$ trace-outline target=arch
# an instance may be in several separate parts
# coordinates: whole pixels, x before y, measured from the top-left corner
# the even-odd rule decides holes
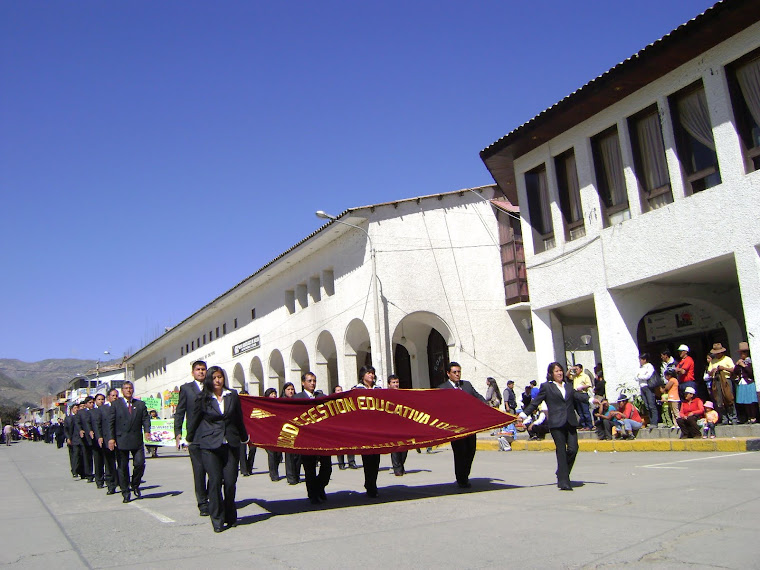
[[[244,371],[242,366],[239,362],[235,364],[232,375],[229,377],[230,387],[238,391],[245,390],[245,376]]]
[[[290,362],[291,380],[297,388],[300,386],[300,379],[303,374],[311,370],[308,352],[304,343],[299,340],[294,343],[291,352]]]
[[[316,353],[315,371],[318,381],[318,388],[329,394],[333,392],[334,388],[339,384],[339,380],[337,358],[337,348],[332,334],[328,331],[322,331],[317,338],[315,354]]]
[[[396,326],[391,337],[392,352],[394,356],[395,372],[403,383],[410,383],[410,387],[419,388],[434,388],[445,379],[445,374],[441,377],[443,367],[449,360],[449,353],[456,343],[455,336],[446,322],[436,314],[425,311],[417,311],[404,316]]]
[[[248,390],[249,394],[256,396],[262,396],[264,391],[263,387],[264,385],[264,375],[263,366],[260,358],[257,356],[252,359],[249,368],[249,375]]]
[[[270,353],[268,371],[268,383],[267,388],[271,387],[276,388],[280,392],[285,381],[285,369],[284,360],[280,351],[276,349]]]
[[[346,329],[344,345],[344,351],[346,363],[346,381],[347,387],[354,385],[354,378],[358,378],[358,372],[361,367],[371,363],[371,347],[369,331],[363,321],[359,319],[353,319],[348,325]]]

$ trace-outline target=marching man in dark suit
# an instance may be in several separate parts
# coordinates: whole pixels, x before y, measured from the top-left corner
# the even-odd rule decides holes
[[[330,480],[332,471],[331,456],[305,455],[301,455],[301,461],[303,466],[307,491],[308,496],[312,504],[318,504],[327,500],[325,490]],[[301,381],[302,385],[302,390],[293,397],[300,399],[312,399],[325,395],[322,391],[316,389],[316,376],[311,372],[306,372],[302,377]],[[317,474],[317,462],[320,466],[318,476]]]
[[[565,382],[565,370],[559,362],[554,362],[549,365],[547,372],[547,381],[541,384],[538,393],[525,408],[519,417],[524,421],[542,402],[546,402],[548,413],[547,423],[555,444],[557,463],[557,484],[559,489],[565,491],[572,491],[570,475],[578,450],[578,439],[577,432],[579,421],[575,406],[576,402],[588,405],[588,393],[574,390],[572,382]]]
[[[470,488],[469,476],[476,451],[477,435],[473,434],[463,438],[452,441],[451,445],[454,456],[455,472],[457,483],[460,488]],[[461,366],[456,362],[450,362],[446,369],[448,380],[437,387],[440,389],[459,389],[478,399],[485,404],[485,398],[474,389],[470,382],[461,380]]]
[[[195,410],[195,401],[203,389],[205,379],[207,375],[207,366],[205,362],[198,360],[191,364],[193,380],[180,386],[179,398],[174,417],[174,429],[177,449],[180,449],[181,443],[183,422],[186,417],[188,426],[193,422]],[[200,516],[209,516],[207,481],[207,474],[203,464],[200,448],[196,442],[188,443],[188,449],[193,473],[195,492]]]
[[[104,470],[105,472],[104,481],[107,487],[107,495],[112,495],[116,493],[116,488],[118,484],[118,472],[116,466],[116,453],[108,447],[109,416],[113,410],[112,405],[118,398],[118,390],[115,388],[111,388],[106,395],[106,400],[101,409],[101,428],[103,436],[103,443],[102,448],[104,459]]]
[[[83,475],[82,464],[81,439],[79,430],[76,421],[76,415],[79,410],[79,404],[73,404],[70,408],[70,414],[65,417],[64,424],[64,430],[69,452],[71,472],[74,479],[78,479]]]
[[[93,466],[93,458],[92,449],[94,432],[92,427],[90,411],[94,404],[94,400],[91,396],[87,396],[82,403],[75,419],[75,427],[79,430],[79,434],[81,441],[81,450],[84,478],[90,483],[94,481]]]
[[[105,431],[104,421],[106,418],[104,409],[105,396],[102,394],[97,394],[94,399],[95,405],[90,411],[90,422],[93,429],[93,443],[92,447],[94,470],[94,476],[97,488],[103,488],[105,476],[105,464],[104,449],[107,442],[104,437]]]
[[[146,405],[140,400],[133,398],[134,388],[132,382],[126,380],[122,386],[122,397],[111,404],[111,412],[108,416],[109,436],[108,447],[111,451],[116,450],[118,477],[124,504],[131,500],[130,489],[137,498],[141,498],[141,493],[139,487],[145,468],[144,436],[150,436],[150,421]],[[131,481],[129,475],[129,461],[130,453],[132,454],[133,470]]]

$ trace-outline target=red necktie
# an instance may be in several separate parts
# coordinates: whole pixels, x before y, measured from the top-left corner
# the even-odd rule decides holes
[[[128,411],[131,416],[132,410],[132,406],[131,402],[128,402]]]

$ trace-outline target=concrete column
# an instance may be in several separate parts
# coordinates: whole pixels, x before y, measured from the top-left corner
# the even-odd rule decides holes
[[[628,122],[626,118],[622,118],[617,124],[621,154],[622,158],[628,203],[631,217],[636,217],[642,214],[641,199],[638,181],[634,169],[634,159],[629,130]]]
[[[677,154],[675,132],[673,126],[673,122],[674,118],[671,113],[668,98],[664,96],[657,100],[658,109],[661,119],[661,125],[667,165],[674,202],[686,198],[686,191],[681,166]]]
[[[634,323],[627,323],[625,317],[625,300],[619,296],[615,299],[612,293],[606,289],[599,289],[594,294],[594,298],[600,349],[608,396],[614,398],[617,393],[621,384],[632,381],[638,368],[638,348],[636,342],[635,333],[638,322]]]
[[[723,184],[738,182],[745,174],[745,162],[741,143],[733,122],[733,113],[724,67],[714,67],[702,76],[708,108],[711,121],[721,177]]]
[[[535,345],[536,365],[536,379],[540,385],[544,380],[549,362],[558,361],[564,364],[564,339],[562,325],[551,309],[544,309],[532,312],[533,332]]]
[[[555,164],[553,159],[547,150],[545,159],[548,193],[550,204],[550,208],[552,219],[552,226],[555,242],[555,247],[562,247],[566,241],[564,219],[561,211]]]
[[[574,149],[578,179],[580,191],[580,196],[586,232],[587,237],[599,235],[603,227],[603,220],[601,203],[596,188],[596,184],[593,169],[593,157],[590,139],[584,138]]]
[[[741,296],[743,312],[747,334],[747,340],[750,345],[750,351],[753,356],[760,355],[760,297],[758,293],[760,289],[760,259],[757,246],[748,246],[738,250],[735,254],[735,261]],[[731,349],[732,355],[736,348],[732,345]]]

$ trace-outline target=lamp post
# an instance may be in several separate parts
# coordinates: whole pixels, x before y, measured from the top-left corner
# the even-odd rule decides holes
[[[370,247],[372,279],[372,288],[374,319],[374,331],[373,351],[377,356],[376,360],[373,354],[373,364],[377,361],[377,372],[382,382],[386,372],[383,366],[380,328],[379,305],[379,300],[377,284],[376,253],[371,237],[368,231],[359,226],[342,221],[331,215],[320,210],[315,213],[317,217],[323,219],[328,219],[340,224],[346,225],[364,232],[367,236]]]

